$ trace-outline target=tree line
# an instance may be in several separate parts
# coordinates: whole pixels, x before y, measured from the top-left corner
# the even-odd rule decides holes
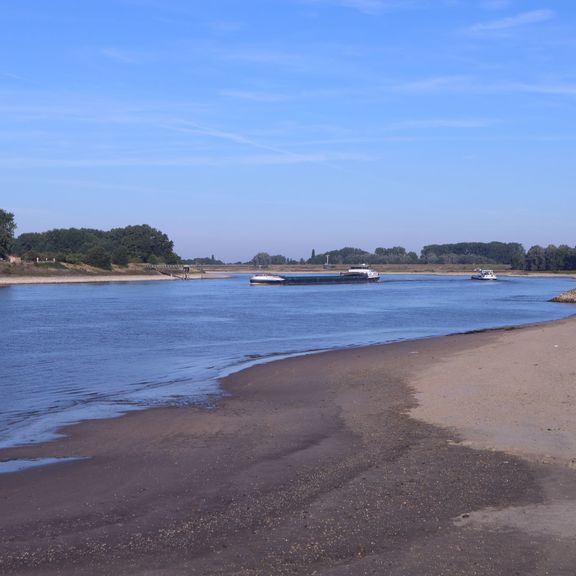
[[[380,247],[371,252],[358,248],[348,247],[317,254],[313,249],[310,258],[296,261],[281,255],[272,256],[265,252],[260,252],[251,259],[249,264],[263,267],[275,264],[286,264],[295,263],[321,265],[325,264],[340,265],[353,265],[365,263],[369,265],[386,264],[461,264],[475,266],[507,265],[516,270],[541,271],[553,271],[576,270],[576,247],[572,248],[566,245],[542,247],[533,245],[527,252],[520,243],[485,242],[467,242],[447,244],[433,244],[422,247],[420,255],[399,246],[388,248]]]
[[[112,264],[127,265],[132,262],[143,263],[178,263],[180,259],[173,249],[173,243],[166,234],[146,224],[128,226],[107,231],[83,228],[54,229],[38,233],[24,233],[17,237],[14,236],[15,224],[13,215],[0,209],[0,258],[5,258],[9,253],[18,256],[25,260],[33,261],[53,258],[57,261],[75,264],[83,263],[110,270]]]
[[[537,245],[531,247],[526,254],[525,259],[525,270],[532,271],[548,271],[571,270],[576,270],[576,247],[572,248],[566,245],[554,246],[556,245],[550,245],[545,248]]]
[[[125,265],[131,262],[150,263],[186,263],[200,265],[225,264],[213,256],[183,260],[173,251],[173,243],[166,234],[146,224],[128,226],[107,231],[83,228],[55,229],[39,233],[25,233],[15,238],[16,224],[12,213],[0,209],[0,260],[12,254],[34,261],[38,258],[53,258],[62,262],[91,264],[103,268],[110,268],[111,264]],[[433,244],[424,246],[419,255],[400,246],[388,248],[380,247],[371,252],[359,248],[347,247],[318,254],[313,249],[309,258],[297,260],[278,254],[259,252],[247,264],[263,267],[272,265],[305,264],[323,265],[388,264],[461,264],[474,266],[507,265],[513,269],[532,271],[553,271],[576,270],[576,248],[566,245],[532,246],[527,252],[520,243],[486,242],[464,242],[447,244]]]

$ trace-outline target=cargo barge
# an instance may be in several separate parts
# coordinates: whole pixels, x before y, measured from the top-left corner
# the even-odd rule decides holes
[[[256,274],[250,278],[250,285],[304,285],[333,284],[370,283],[379,281],[380,276],[377,272],[365,266],[355,266],[348,269],[348,271],[337,274],[317,274],[295,275],[272,274],[268,273]]]

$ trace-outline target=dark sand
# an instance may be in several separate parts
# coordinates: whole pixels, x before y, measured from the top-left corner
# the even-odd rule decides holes
[[[559,464],[545,464],[502,452],[465,446],[458,431],[415,419],[409,412],[417,407],[412,383],[424,379],[428,369],[497,344],[504,332],[490,332],[311,355],[254,367],[225,379],[230,396],[218,402],[216,411],[188,408],[150,410],[111,420],[84,423],[69,428],[65,439],[42,445],[0,451],[0,459],[51,456],[88,456],[92,459],[0,476],[0,574],[159,575],[324,575],[457,576],[576,575],[576,552],[568,533],[532,531],[509,525],[469,521],[485,511],[521,510],[550,503],[569,506],[576,491],[573,469]],[[554,495],[546,486],[556,486]]]

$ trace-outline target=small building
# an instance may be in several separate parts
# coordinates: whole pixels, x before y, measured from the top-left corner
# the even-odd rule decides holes
[[[9,255],[8,257],[8,261],[13,264],[18,264],[22,263],[22,258],[18,256]]]

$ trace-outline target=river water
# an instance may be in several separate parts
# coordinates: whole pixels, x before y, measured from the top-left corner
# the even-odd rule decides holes
[[[562,318],[575,313],[575,307],[547,302],[552,297],[574,286],[574,280],[563,278],[527,278],[503,277],[497,282],[472,282],[469,277],[393,275],[384,277],[380,283],[365,285],[293,286],[250,286],[246,275],[208,281],[9,286],[0,288],[0,448],[54,438],[60,426],[86,419],[106,417],[145,407],[211,402],[220,392],[217,378],[248,364],[297,353],[426,337],[508,325],[515,325]]]

